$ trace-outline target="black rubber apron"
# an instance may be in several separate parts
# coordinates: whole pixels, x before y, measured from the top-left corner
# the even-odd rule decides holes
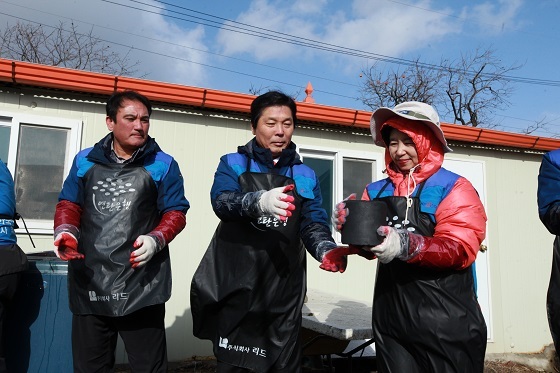
[[[373,318],[373,326],[376,343],[379,372],[403,373],[428,372],[483,372],[487,333],[485,322],[474,292],[474,281],[471,267],[458,271],[439,271],[425,268],[396,259],[386,264],[379,263],[374,295]],[[406,223],[405,218],[407,198],[394,196],[375,198],[386,202],[388,209],[388,218],[392,226],[409,229],[414,233],[431,237],[434,233],[435,225],[427,214],[420,212],[420,195],[425,183],[421,183],[409,209]]]
[[[83,176],[85,198],[81,220],[81,235],[79,241],[79,251],[85,255],[85,259],[69,261],[68,276],[70,309],[75,314],[90,314],[110,316],[123,316],[146,306],[167,302],[171,293],[171,272],[168,247],[157,253],[146,265],[133,270],[129,261],[134,242],[139,235],[148,233],[158,225],[160,218],[157,206],[157,188],[151,176],[143,167],[129,164],[96,164]]]
[[[15,242],[11,243],[0,244],[0,276],[20,272],[26,270],[28,267],[28,262],[26,254],[21,249]],[[1,234],[6,234],[9,238],[13,233],[15,238],[14,228],[15,229],[19,228],[15,217],[6,215],[0,214],[0,230]]]
[[[0,276],[20,272],[26,270],[28,267],[28,260],[26,255],[17,244],[13,243],[15,244],[0,245]]]
[[[268,371],[271,367],[282,368],[288,362],[297,343],[301,324],[301,312],[305,291],[305,251],[299,236],[301,198],[294,192],[296,210],[285,224],[271,217],[265,217],[249,221],[229,222],[221,221],[192,281],[191,288],[191,305],[193,320],[193,334],[199,338],[212,340],[214,346],[214,353],[218,361],[260,372]],[[243,192],[266,190],[295,183],[293,179],[282,175],[245,172],[238,178]]]
[[[551,333],[557,354],[560,355],[560,236],[556,236],[553,246],[553,256],[551,274],[547,294],[547,313],[549,325]]]

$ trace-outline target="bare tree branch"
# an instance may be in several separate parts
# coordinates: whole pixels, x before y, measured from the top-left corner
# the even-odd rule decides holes
[[[137,71],[140,61],[131,62],[129,58],[130,49],[123,55],[114,51],[93,34],[93,28],[87,33],[80,33],[77,26],[73,22],[68,29],[62,21],[58,26],[49,31],[47,26],[28,23],[22,23],[18,21],[14,26],[6,25],[5,29],[0,32],[0,57],[5,58],[62,67],[119,75],[133,76]]]
[[[473,53],[462,55],[460,59],[456,61],[442,60],[438,67],[421,64],[418,58],[412,64],[403,70],[381,71],[377,70],[375,65],[361,73],[366,79],[361,90],[361,101],[373,110],[381,106],[386,106],[390,107],[405,101],[421,101],[437,107],[441,117],[452,117],[454,123],[476,127],[481,125],[490,129],[498,125],[493,117],[493,113],[510,105],[509,98],[513,92],[513,88],[507,78],[508,73],[519,69],[522,65],[513,65],[504,67],[491,49],[482,50],[476,49]]]
[[[282,89],[269,86],[263,86],[257,87],[251,83],[250,82],[250,86],[248,90],[249,94],[255,95],[257,96],[269,91],[274,90],[281,90]],[[302,94],[302,89],[297,89],[293,94],[285,93],[289,96],[296,101],[298,101],[298,97]]]
[[[377,71],[376,64],[365,70],[363,70],[361,76],[365,77],[366,81],[361,91],[361,101],[373,110],[381,106],[390,107],[405,101],[421,101],[432,104],[438,100],[437,92],[436,88],[441,78],[441,71],[435,70],[429,70],[423,67],[417,59],[413,65],[407,67],[402,70],[382,71]]]
[[[449,114],[453,116],[455,123],[476,127],[481,125],[488,128],[498,126],[492,115],[496,110],[506,109],[510,105],[509,98],[514,90],[506,76],[511,72],[520,68],[520,65],[502,66],[500,60],[494,55],[494,51],[490,49],[482,51],[477,48],[473,53],[462,55],[459,61],[454,62],[442,61],[441,65],[446,69],[446,85],[444,89],[448,99],[444,103],[447,110],[445,114]]]
[[[538,130],[542,130],[547,131],[549,130],[549,124],[553,123],[555,121],[553,120],[546,120],[545,116],[543,119],[536,121],[532,124],[527,126],[522,132],[524,134],[530,135],[531,134]],[[551,137],[559,137],[560,135],[555,134],[557,135],[551,135]]]

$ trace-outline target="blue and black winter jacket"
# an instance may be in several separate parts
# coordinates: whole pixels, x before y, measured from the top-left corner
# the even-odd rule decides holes
[[[140,148],[131,163],[141,165],[151,176],[158,190],[158,209],[161,214],[171,210],[178,210],[186,213],[190,206],[189,202],[185,199],[182,178],[177,162],[169,155],[163,152],[153,138],[149,137],[146,144]],[[93,147],[82,150],[75,157],[68,177],[59,196],[59,200],[67,200],[83,206],[84,196],[82,178],[94,164],[104,164],[115,163],[111,158],[110,154],[111,150],[112,134],[110,133]],[[180,182],[175,182],[181,178]]]
[[[300,234],[306,249],[319,261],[324,249],[336,246],[332,238],[326,212],[322,206],[322,197],[319,183],[314,171],[302,163],[296,151],[296,145],[292,143],[288,148],[284,150],[276,165],[274,165],[270,150],[261,148],[254,139],[244,146],[240,146],[237,153],[232,153],[222,156],[215,174],[214,181],[211,191],[211,202],[216,215],[222,220],[227,221],[247,219],[242,207],[243,194],[239,182],[239,176],[246,171],[249,164],[249,172],[266,173],[273,173],[290,177],[294,179],[297,192],[303,199],[302,204]],[[322,242],[329,243],[324,245],[319,246]]]

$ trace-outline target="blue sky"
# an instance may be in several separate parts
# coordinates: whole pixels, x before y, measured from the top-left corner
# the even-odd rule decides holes
[[[114,48],[141,62],[138,73],[148,79],[244,93],[254,90],[280,89],[303,100],[305,87],[310,81],[315,90],[312,97],[320,104],[366,110],[370,110],[358,100],[362,71],[376,63],[380,69],[397,69],[400,65],[324,50],[326,45],[338,50],[342,47],[395,59],[414,60],[437,65],[442,58],[455,60],[478,49],[492,49],[504,66],[524,65],[510,74],[516,77],[543,80],[542,84],[514,83],[510,107],[494,113],[494,123],[503,131],[519,132],[538,121],[548,122],[547,128],[532,134],[551,137],[560,135],[560,74],[558,66],[560,59],[560,0],[500,0],[496,1],[402,0],[165,0],[0,0],[0,27],[20,21],[39,22],[46,26],[55,26],[61,21],[78,25],[84,32],[90,30]],[[285,39],[295,35],[300,43],[322,42],[323,50],[289,42],[280,42],[261,37],[267,30],[273,30],[276,36]]]

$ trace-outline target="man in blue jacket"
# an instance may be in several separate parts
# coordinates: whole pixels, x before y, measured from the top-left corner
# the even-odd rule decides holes
[[[0,373],[7,373],[4,345],[3,327],[7,309],[11,303],[15,294],[21,276],[21,272],[27,269],[28,265],[26,256],[17,244],[17,238],[14,230],[16,213],[16,203],[14,185],[12,177],[8,169],[2,160],[0,160]]]
[[[557,357],[560,353],[560,149],[547,153],[543,157],[538,177],[538,189],[537,196],[539,215],[541,220],[550,233],[556,235],[553,246],[553,259],[550,279],[547,296],[547,310],[549,325],[557,355]]]
[[[99,372],[112,371],[115,361],[114,353],[118,334],[123,339],[132,371],[167,372],[167,354],[164,319],[166,302],[171,295],[171,270],[168,244],[186,225],[186,213],[190,205],[184,195],[183,179],[176,161],[162,150],[148,134],[152,109],[148,99],[133,90],[112,94],[106,105],[106,123],[110,133],[93,146],[77,154],[59,197],[54,220],[55,252],[60,259],[70,260],[68,268],[69,302],[73,314],[72,329],[73,364],[76,372]]]
[[[251,125],[254,138],[236,152],[222,156],[216,172],[211,192],[212,208],[221,221],[193,279],[191,289],[191,306],[195,336],[213,341],[218,364],[218,372],[300,372],[301,352],[299,337],[302,316],[301,311],[306,290],[306,250],[320,263],[323,270],[343,272],[346,267],[346,255],[351,253],[347,247],[338,247],[332,238],[326,212],[323,208],[319,182],[313,170],[302,163],[291,138],[296,126],[296,103],[288,96],[276,90],[256,97],[251,106]]]

